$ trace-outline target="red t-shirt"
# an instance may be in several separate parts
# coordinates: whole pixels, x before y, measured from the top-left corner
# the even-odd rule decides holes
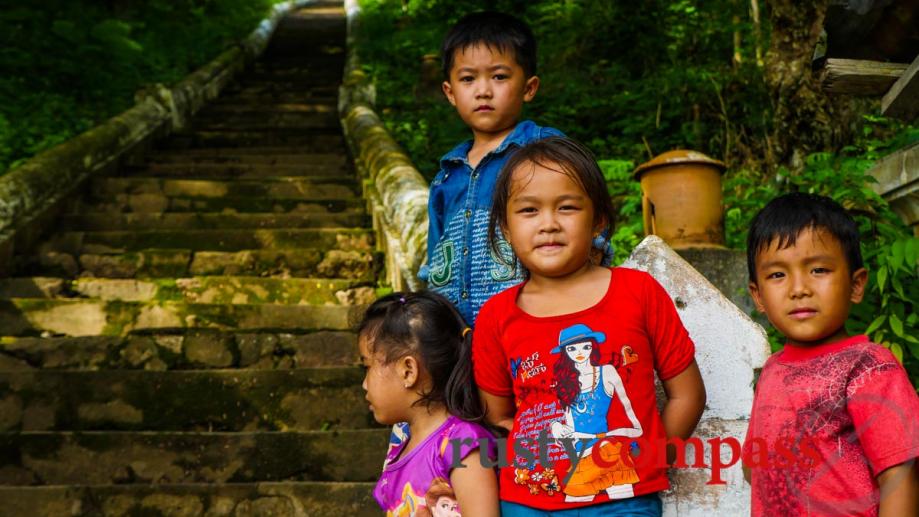
[[[812,347],[787,346],[767,360],[758,382],[743,457],[752,472],[752,515],[799,515],[803,516],[846,515],[878,515],[879,489],[876,476],[884,470],[919,456],[919,399],[903,368],[888,350],[870,342],[866,336],[860,335],[833,343]]]
[[[694,347],[667,293],[648,273],[624,268],[612,268],[609,288],[600,302],[585,310],[555,317],[536,317],[523,312],[515,303],[523,283],[500,293],[484,304],[476,323],[473,342],[474,377],[479,387],[492,395],[515,398],[516,410],[513,428],[507,443],[507,466],[500,469],[500,499],[546,510],[557,510],[587,506],[664,490],[669,486],[663,462],[658,460],[665,434],[656,403],[654,372],[664,381],[682,372],[694,360]],[[557,438],[567,438],[570,453]],[[571,457],[580,457],[571,470]]]

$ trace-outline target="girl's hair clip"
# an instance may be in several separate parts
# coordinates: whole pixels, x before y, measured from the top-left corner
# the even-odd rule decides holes
[[[469,327],[465,327],[462,332],[462,337],[465,338],[469,332],[471,332],[472,329]]]

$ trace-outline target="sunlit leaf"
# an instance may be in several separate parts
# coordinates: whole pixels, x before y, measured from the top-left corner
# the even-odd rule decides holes
[[[889,348],[891,352],[895,357],[902,365],[903,362],[903,350],[901,346],[897,343],[891,343]]]
[[[903,337],[904,334],[902,321],[900,319],[896,314],[890,314],[889,319],[890,327],[894,334],[899,337]]]
[[[864,332],[869,336],[882,325],[887,318],[887,314],[883,314],[874,319]]]

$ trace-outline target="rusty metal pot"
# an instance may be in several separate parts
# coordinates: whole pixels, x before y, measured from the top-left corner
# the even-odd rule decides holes
[[[697,152],[688,150],[675,150],[664,153],[637,167],[634,173],[641,185],[644,231],[646,235],[658,235],[674,249],[689,248],[724,248],[724,239],[721,176],[726,168],[724,163]]]

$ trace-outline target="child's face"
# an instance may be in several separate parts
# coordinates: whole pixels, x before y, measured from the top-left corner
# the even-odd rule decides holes
[[[402,417],[403,410],[411,403],[403,401],[407,398],[407,390],[399,375],[397,362],[385,363],[381,354],[374,354],[371,348],[371,344],[365,336],[359,336],[359,347],[362,365],[366,368],[362,387],[366,393],[365,399],[370,403],[369,408],[377,422],[386,425],[406,420]]]
[[[512,172],[510,194],[507,205],[507,224],[504,233],[514,252],[532,277],[564,277],[587,265],[593,237],[597,229],[594,224],[594,207],[589,197],[579,185],[557,165],[549,163],[550,169],[527,161]]]
[[[446,496],[441,496],[437,501],[433,509],[431,509],[433,517],[461,517],[461,516],[458,510],[459,508],[456,500]]]
[[[538,88],[539,80],[536,76],[527,78],[523,69],[517,62],[512,52],[502,52],[483,45],[477,45],[470,47],[456,50],[448,81],[443,82],[443,90],[450,103],[455,106],[464,123],[472,129],[475,136],[497,135],[508,131],[514,127],[519,119],[523,103],[532,100]]]
[[[756,282],[751,282],[749,288],[758,310],[765,313],[773,326],[783,334],[792,345],[816,345],[836,341],[847,336],[844,327],[852,303],[861,302],[868,273],[862,268],[850,274],[844,252],[838,240],[825,230],[809,228],[798,234],[795,245],[778,250],[778,238],[756,256]]]

